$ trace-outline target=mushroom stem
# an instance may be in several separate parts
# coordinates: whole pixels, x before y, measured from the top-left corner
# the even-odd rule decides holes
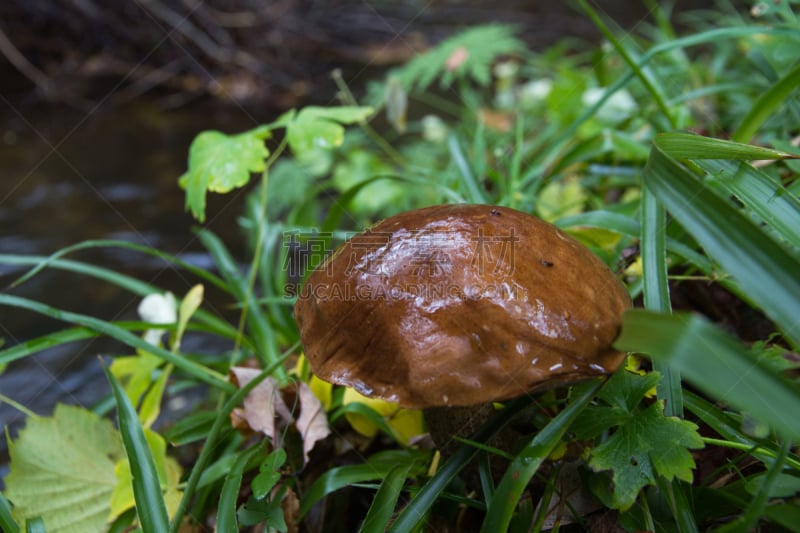
[[[492,403],[487,403],[465,407],[453,406],[424,408],[423,412],[429,433],[434,443],[445,461],[454,455],[457,450],[464,444],[454,437],[469,438],[488,422],[497,412]],[[521,435],[508,423],[484,444],[512,454],[515,445]],[[494,476],[501,475],[508,465],[507,459],[490,453],[490,461]],[[467,472],[467,481],[471,486],[478,480],[477,472],[474,468]],[[513,418],[519,417],[525,410],[517,414]]]

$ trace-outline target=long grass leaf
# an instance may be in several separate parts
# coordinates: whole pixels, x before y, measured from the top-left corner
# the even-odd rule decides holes
[[[776,181],[763,172],[744,162],[737,163],[723,160],[707,160],[694,163],[709,174],[707,180],[710,184],[724,193],[736,196],[743,204],[773,229],[783,239],[793,246],[800,248],[800,200]]]
[[[457,137],[455,135],[451,135],[448,140],[448,148],[451,156],[460,174],[468,194],[467,197],[471,203],[487,203],[487,199],[486,194],[483,188],[479,183],[472,169],[469,164]]]
[[[108,368],[104,366],[104,370],[111,385],[116,402],[119,421],[119,428],[127,457],[129,461],[132,477],[133,490],[137,513],[143,533],[163,533],[169,530],[170,524],[154,460],[136,411],[127,395]]]
[[[728,159],[748,161],[757,160],[796,159],[798,155],[778,150],[736,142],[701,136],[695,134],[679,132],[667,132],[657,135],[656,144],[666,153],[675,159],[684,160]]]
[[[593,398],[602,385],[602,381],[598,381],[591,386],[587,387],[577,396],[554,418],[533,437],[512,462],[503,477],[494,494],[481,529],[481,533],[490,533],[507,530],[514,510],[525,488],[541,464],[553,450],[576,417]]]
[[[698,315],[679,313],[669,315],[639,310],[629,310],[624,314],[622,331],[614,346],[621,350],[645,353],[655,360],[670,364],[699,389],[717,399],[735,407],[764,422],[781,434],[796,441],[800,440],[800,427],[797,423],[796,413],[800,412],[800,389],[754,360],[737,341]]]
[[[18,533],[19,529],[18,525],[11,515],[11,508],[6,498],[0,492],[0,529],[5,532],[10,533]]]
[[[27,266],[35,266],[47,261],[48,267],[84,275],[108,282],[132,293],[143,297],[153,293],[164,292],[156,286],[141,281],[135,278],[114,271],[110,269],[78,261],[63,259],[55,259],[42,256],[35,256],[0,254],[0,264]],[[226,322],[203,310],[198,310],[194,316],[197,321],[207,324],[216,333],[234,339],[237,331]]]
[[[643,285],[644,307],[649,310],[669,313],[671,309],[667,272],[666,249],[665,239],[666,231],[666,217],[664,209],[652,192],[645,188],[642,192],[642,219],[641,250],[643,277]],[[662,379],[657,388],[659,398],[665,401],[665,413],[669,416],[683,416],[682,390],[680,374],[674,369],[659,362],[654,362],[654,369],[662,374]]]
[[[749,142],[763,124],[786,100],[790,95],[800,84],[800,65],[798,65],[777,82],[768,90],[760,95],[758,99],[752,104],[750,110],[732,135],[732,140],[743,142]]]
[[[64,248],[45,258],[32,269],[13,282],[11,286],[17,286],[27,281],[45,268],[49,267],[53,262],[70,253],[84,249],[107,248],[117,248],[126,249],[159,258],[168,263],[194,274],[208,283],[214,285],[223,290],[229,289],[221,279],[207,271],[183,260],[176,256],[151,247],[120,240],[91,240],[78,243]]]
[[[62,310],[34,301],[24,298],[0,293],[0,305],[4,305],[35,312],[62,321],[75,323],[116,339],[131,347],[138,348],[153,354],[161,358],[195,378],[222,390],[230,391],[234,390],[234,386],[226,381],[225,377],[214,371],[185,358],[152,344],[116,325],[90,316]]]
[[[384,479],[374,498],[369,510],[363,521],[360,531],[364,533],[379,533],[384,532],[391,518],[407,477],[410,469],[410,465],[398,465],[389,472]]]
[[[716,194],[668,155],[656,144],[653,148],[644,173],[644,184],[654,192],[667,209],[712,257],[730,273],[750,298],[764,310],[786,334],[796,342],[800,342],[800,288],[800,262],[747,217]]]

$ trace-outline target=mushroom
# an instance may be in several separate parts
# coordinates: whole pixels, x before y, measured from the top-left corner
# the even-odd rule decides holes
[[[351,387],[364,395],[392,401],[403,407],[431,409],[455,413],[457,407],[474,407],[614,372],[625,356],[612,348],[624,311],[631,303],[626,289],[599,257],[558,228],[520,211],[498,206],[457,204],[436,206],[405,212],[384,220],[347,241],[311,273],[298,296],[295,314],[307,358],[314,373],[326,381]],[[429,427],[435,441],[437,428]]]

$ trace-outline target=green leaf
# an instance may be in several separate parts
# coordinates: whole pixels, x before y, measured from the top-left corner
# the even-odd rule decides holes
[[[287,459],[287,455],[283,448],[278,448],[270,453],[264,460],[259,468],[259,474],[252,480],[252,490],[255,498],[261,500],[268,494],[281,478],[280,469]]]
[[[368,512],[364,519],[360,530],[362,533],[383,532],[386,530],[410,469],[410,465],[403,464],[399,464],[388,473],[375,496]]]
[[[524,50],[524,44],[516,38],[511,27],[497,24],[489,24],[470,28],[447,39],[432,49],[416,57],[393,73],[404,87],[410,90],[423,91],[431,84],[436,77],[441,76],[441,87],[448,87],[456,79],[471,79],[481,86],[487,85],[491,80],[491,65],[499,55],[513,54]]]
[[[133,406],[122,388],[108,368],[104,367],[107,378],[111,384],[117,407],[120,431],[125,450],[130,466],[133,490],[136,503],[136,508],[141,528],[144,533],[162,533],[169,530],[170,525],[156,465],[149,443]]]
[[[286,126],[288,143],[294,153],[300,157],[316,149],[330,149],[340,146],[344,139],[344,127],[340,124],[350,124],[365,120],[374,111],[369,107],[354,106],[326,107],[309,106],[304,108],[289,120]]]
[[[625,411],[630,412],[634,410],[645,396],[647,392],[656,387],[662,377],[657,373],[653,372],[643,375],[639,375],[628,371],[622,370],[614,374],[598,395],[598,397],[612,406],[617,407]]]
[[[759,97],[752,105],[747,115],[743,118],[741,123],[731,137],[737,141],[749,141],[766,120],[786,101],[791,94],[800,84],[800,65],[798,65]]]
[[[52,417],[29,417],[25,428],[20,431],[17,439],[9,442],[10,472],[5,479],[6,488],[5,495],[14,506],[11,516],[22,525],[27,519],[42,516],[49,531],[82,533],[88,531],[100,531],[104,529],[109,510],[109,500],[117,481],[114,471],[114,463],[124,455],[119,435],[110,422],[83,408],[58,404]]]
[[[18,533],[19,527],[15,520],[12,517],[12,513],[10,505],[2,493],[0,493],[0,528],[7,533]]]
[[[622,331],[615,344],[616,349],[647,354],[654,359],[667,362],[698,388],[715,398],[739,409],[769,424],[774,430],[795,441],[800,441],[800,427],[791,413],[800,413],[800,389],[756,360],[733,338],[698,315],[679,313],[669,315],[639,310],[629,310],[624,314]]]
[[[178,321],[173,343],[173,351],[178,351],[180,346],[180,342],[190,319],[199,308],[202,303],[204,294],[204,286],[198,283],[189,290],[181,302],[178,312]]]
[[[689,133],[677,132],[660,133],[656,139],[657,145],[665,152],[675,159],[684,160],[694,159],[703,160],[714,159],[751,160],[768,160],[788,158],[798,158],[797,155],[773,149],[736,142],[711,138]]]
[[[179,179],[180,186],[186,189],[186,208],[191,211],[195,218],[201,222],[205,220],[206,195],[208,191],[222,193],[244,186],[249,182],[251,173],[257,173],[265,170],[265,160],[270,154],[264,143],[264,131],[251,130],[237,135],[228,135],[218,131],[206,131],[199,134],[192,142],[189,153],[189,168]]]
[[[688,448],[699,448],[703,446],[702,440],[696,431],[696,425],[678,418],[664,416],[661,403],[654,403],[646,409],[635,411],[614,433],[610,438],[592,451],[589,466],[596,470],[612,470],[614,483],[613,502],[614,507],[623,510],[628,509],[635,501],[639,492],[644,486],[654,484],[656,472],[669,480],[676,478],[691,482],[694,462]]]

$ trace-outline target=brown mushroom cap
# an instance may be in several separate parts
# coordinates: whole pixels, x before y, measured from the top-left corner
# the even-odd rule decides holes
[[[515,397],[533,391],[613,372],[624,359],[611,345],[618,332],[623,311],[630,306],[630,296],[606,265],[584,246],[554,226],[522,212],[503,207],[458,204],[422,208],[390,217],[344,243],[311,274],[300,293],[294,310],[307,358],[315,374],[327,381],[356,388],[362,394],[397,402],[403,407],[464,406]]]

